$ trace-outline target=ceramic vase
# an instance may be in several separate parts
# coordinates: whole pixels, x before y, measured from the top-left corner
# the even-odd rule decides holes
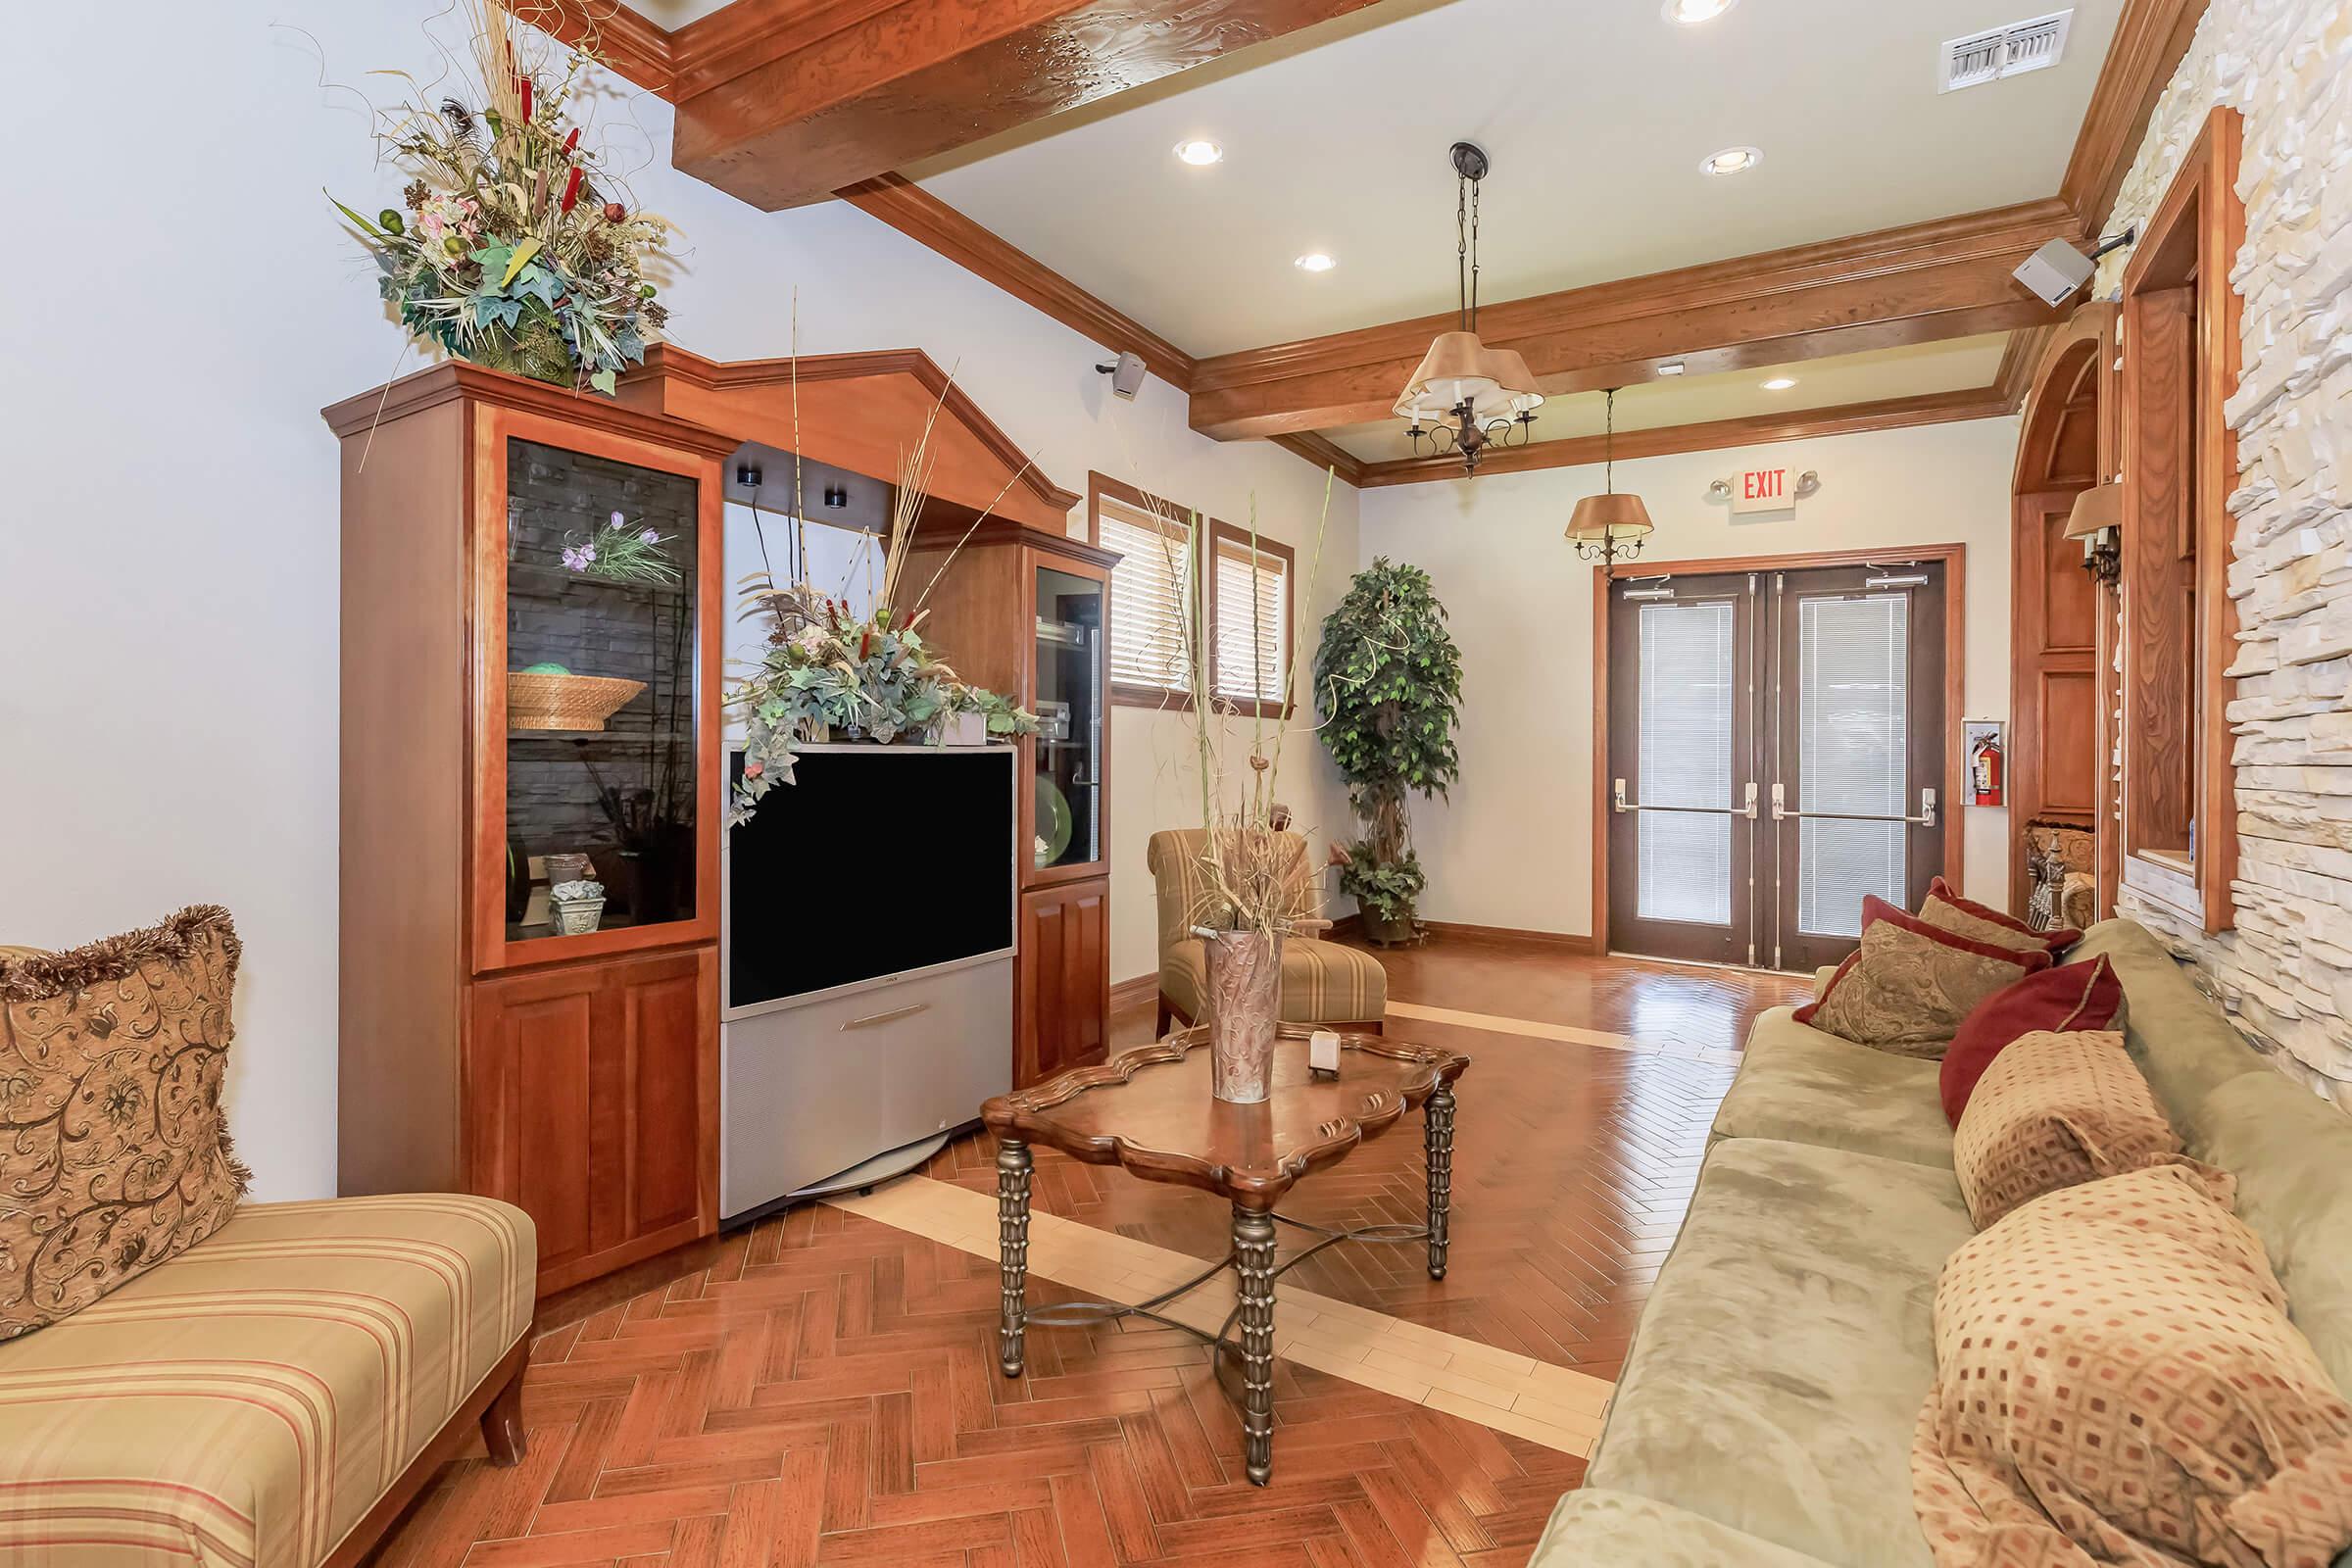
[[[1282,937],[1255,929],[1218,932],[1206,938],[1206,1010],[1211,1055],[1212,1093],[1216,1100],[1234,1103],[1259,1103],[1267,1100],[1270,1089],[1280,994]]]

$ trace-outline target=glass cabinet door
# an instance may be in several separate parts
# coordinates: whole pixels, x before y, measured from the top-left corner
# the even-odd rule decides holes
[[[1040,725],[1035,744],[1033,864],[1040,869],[1092,862],[1102,858],[1103,728],[1103,618],[1105,582],[1042,564],[1035,569],[1035,710]]]
[[[705,694],[699,688],[699,485],[693,477],[511,436],[506,441],[506,841],[505,938],[510,944],[694,919],[697,909],[698,736]]]

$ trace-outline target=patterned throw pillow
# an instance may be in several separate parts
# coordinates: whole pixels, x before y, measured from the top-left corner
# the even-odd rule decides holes
[[[225,909],[197,906],[163,924],[73,952],[0,960],[0,1342],[58,1321],[212,1234],[230,1216],[250,1178],[231,1152],[219,1096],[231,1035],[230,999],[240,947]]]
[[[2068,927],[2039,932],[2002,911],[1962,897],[1939,876],[1934,879],[1919,917],[1936,927],[1976,941],[2026,951],[2036,949],[2053,954],[2080,942],[2083,933]]]
[[[2069,1189],[2028,1205],[1953,1252],[1940,1273],[1934,1311],[1937,1373],[1916,1431],[1912,1459],[1915,1506],[1938,1568],[2080,1568],[2086,1563],[2202,1563],[2243,1568],[2324,1568],[2352,1542],[2352,1409],[2285,1313],[2283,1295],[2255,1238],[2186,1166],[2160,1166]]]
[[[2184,1161],[2181,1144],[2116,1031],[2026,1034],[1997,1054],[1977,1085],[1956,1129],[1954,1154],[1959,1184],[1978,1229],[1987,1228],[2015,1208],[2046,1193],[2151,1165]],[[2226,1189],[2230,1179],[2217,1171],[2209,1174]]]
[[[1933,926],[1876,898],[1864,898],[1864,931],[1857,952],[1839,966],[1818,1000],[1796,1010],[1795,1020],[1839,1037],[1900,1054],[1939,1058],[1966,1017],[1983,1002],[2024,976],[2050,966],[2049,953],[2037,949],[2029,952],[1974,941]]]
[[[2105,956],[2084,962],[2057,967],[2025,977],[1983,1003],[1965,1018],[1943,1058],[1939,1074],[1939,1093],[1948,1120],[1956,1128],[1973,1090],[1997,1054],[2016,1040],[2036,1032],[2103,1031],[2116,1028],[2126,1001],[2122,985]]]

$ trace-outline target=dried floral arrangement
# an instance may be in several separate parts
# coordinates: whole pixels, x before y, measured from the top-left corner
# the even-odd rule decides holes
[[[667,318],[647,267],[664,254],[671,226],[637,208],[568,113],[594,56],[588,49],[562,50],[517,24],[504,0],[455,0],[470,25],[477,102],[449,94],[432,103],[411,77],[412,101],[378,113],[384,158],[409,175],[400,207],[384,207],[373,220],[334,203],[380,268],[379,291],[411,333],[475,364],[610,396],[622,369],[637,363]]]
[[[947,554],[911,605],[903,605],[901,589],[931,474],[930,438],[947,394],[944,388],[912,449],[903,460],[874,612],[860,620],[846,599],[829,596],[808,583],[805,562],[790,585],[780,587],[766,570],[745,577],[743,618],[772,621],[767,649],[759,664],[735,683],[728,700],[745,714],[744,765],[730,801],[729,825],[747,821],[769,789],[793,782],[794,741],[848,739],[887,744],[918,732],[930,745],[942,743],[949,722],[962,712],[982,714],[989,737],[1004,740],[1037,731],[1037,718],[999,694],[971,687],[926,645],[918,629],[928,616],[927,600],[965,540],[994,510],[994,501]]]

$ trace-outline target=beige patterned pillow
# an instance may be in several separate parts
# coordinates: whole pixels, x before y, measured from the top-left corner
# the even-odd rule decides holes
[[[1995,1056],[1980,1080],[1955,1129],[1955,1166],[1964,1197],[1980,1231],[1991,1225],[2018,1206],[2051,1191],[2155,1164],[2183,1160],[2182,1146],[2116,1031],[2025,1034]],[[2228,1196],[2228,1174],[2198,1166]]]
[[[225,909],[198,906],[163,924],[70,953],[0,959],[0,1342],[58,1321],[213,1233],[232,1212],[250,1178],[231,1153],[219,1098],[230,1036],[230,999],[240,949]]]
[[[2054,954],[2077,943],[2083,933],[2070,928],[2036,931],[2004,912],[1961,897],[1940,875],[1933,879],[1928,895],[1921,906],[1919,917],[1929,924],[1969,939],[2020,951],[2040,950]]]
[[[1865,898],[1863,934],[1856,954],[1839,966],[1818,1000],[1796,1010],[1795,1020],[1841,1038],[1906,1055],[1939,1059],[1968,1013],[1984,1001],[2027,975],[2050,966],[2047,951],[2023,951],[1973,941],[1936,928],[1876,898]]]
[[[2184,1165],[2163,1165],[2074,1187],[2028,1205],[1958,1250],[1942,1268],[1934,1308],[1937,1373],[1914,1436],[1914,1502],[1938,1568],[2082,1568],[2086,1563],[2224,1564],[2233,1568],[2323,1568],[2352,1542],[2352,1409],[2284,1311],[2284,1298],[2256,1239]]]

